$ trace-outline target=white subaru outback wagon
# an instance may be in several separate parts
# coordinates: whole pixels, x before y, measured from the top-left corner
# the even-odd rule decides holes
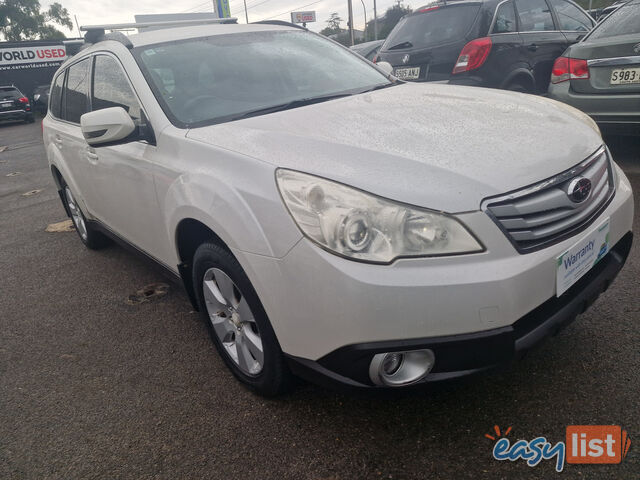
[[[349,50],[305,29],[281,23],[182,25],[126,36],[94,28],[87,32],[87,46],[63,64],[55,76],[43,131],[48,161],[66,211],[86,247],[99,248],[110,238],[128,243],[181,279],[191,300],[206,321],[219,354],[238,379],[262,395],[283,392],[294,374],[319,382],[354,387],[397,387],[459,377],[510,362],[575,318],[609,286],[625,262],[632,242],[633,199],[630,184],[609,153],[594,122],[577,110],[544,98],[495,90],[445,85],[402,83]]]

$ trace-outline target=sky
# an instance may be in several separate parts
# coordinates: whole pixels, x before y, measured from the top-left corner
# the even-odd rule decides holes
[[[80,25],[133,22],[135,14],[199,12],[212,12],[212,1],[196,0],[175,0],[168,2],[162,2],[150,0],[56,0],[68,10],[75,25],[73,15],[77,16]],[[317,22],[307,24],[308,28],[317,32],[326,26],[326,21],[332,12],[337,12],[344,20],[342,26],[346,29],[347,13],[347,0],[246,0],[249,22],[270,19],[290,21],[290,12],[315,10]],[[373,0],[353,0],[354,27],[361,30],[364,25],[364,14],[363,1],[366,8],[367,21],[373,19]],[[245,23],[245,17],[243,0],[230,0],[231,15],[238,18],[239,23]],[[382,16],[388,7],[394,4],[397,0],[377,0],[378,17]],[[410,0],[406,0],[402,3],[414,8],[428,2],[427,1],[414,5]],[[73,32],[65,31],[68,37],[79,35],[76,28]],[[45,9],[50,2],[40,2]]]

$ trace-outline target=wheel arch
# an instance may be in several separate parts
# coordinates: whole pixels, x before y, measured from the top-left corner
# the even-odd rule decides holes
[[[532,93],[536,91],[536,86],[535,79],[533,75],[529,69],[522,67],[514,70],[509,74],[501,86],[501,88],[506,89],[510,85],[514,83],[520,83],[525,87],[529,88]]]
[[[200,245],[206,242],[213,242],[233,255],[232,251],[225,241],[211,228],[201,220],[190,217],[185,217],[178,222],[175,228],[174,238],[176,253],[179,260],[178,270],[192,305],[197,312],[199,309],[196,299],[195,290],[192,279],[192,263],[195,252]]]

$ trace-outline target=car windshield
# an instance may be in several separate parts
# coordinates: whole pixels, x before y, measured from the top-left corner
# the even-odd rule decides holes
[[[223,122],[330,99],[339,96],[357,93],[392,84],[385,75],[360,57],[308,31],[266,31],[219,35],[135,48],[135,56],[163,109],[175,125],[182,127],[193,127]]]
[[[410,48],[420,48],[432,46],[449,42],[453,40],[461,40],[469,31],[480,8],[479,4],[467,4],[463,5],[451,5],[447,7],[434,7],[425,9],[424,12],[411,15],[403,18],[389,35],[382,49],[387,50]]]
[[[596,27],[588,38],[590,40],[613,37],[631,34],[636,34],[640,33],[640,1],[632,1],[616,10],[608,16]]]
[[[0,100],[14,100],[18,99],[22,97],[21,93],[15,88],[13,87],[0,87]]]

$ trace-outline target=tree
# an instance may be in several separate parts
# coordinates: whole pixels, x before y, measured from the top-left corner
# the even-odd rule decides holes
[[[391,31],[403,16],[411,13],[412,9],[408,6],[404,6],[400,1],[394,5],[388,8],[383,16],[378,18],[378,39],[385,39]],[[372,20],[366,23],[366,41],[374,40],[374,21]]]
[[[324,29],[319,32],[326,36],[339,33],[342,31],[341,26],[342,19],[337,12],[330,13],[330,18],[326,21],[327,25]]]
[[[59,3],[54,3],[46,10],[41,10],[40,0],[5,0],[0,2],[0,37],[7,41],[16,41],[40,39],[58,39],[65,38],[64,33],[49,23],[72,29],[73,27],[68,10]]]

